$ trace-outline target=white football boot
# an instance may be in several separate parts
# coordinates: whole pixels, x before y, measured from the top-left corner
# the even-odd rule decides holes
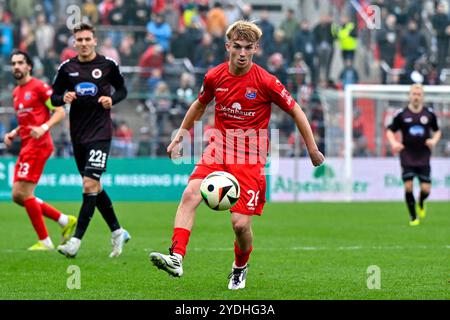
[[[109,256],[111,258],[120,256],[122,252],[124,244],[128,242],[131,238],[128,231],[124,229],[120,229],[115,231],[114,231],[112,236],[111,243],[113,248],[112,251]]]
[[[245,288],[246,278],[248,270],[248,266],[247,264],[243,267],[236,267],[235,263],[233,261],[232,270],[232,271],[228,277],[230,280],[228,285],[228,289],[232,290],[236,290]]]
[[[181,277],[183,273],[182,262],[182,256],[176,253],[168,255],[163,254],[156,252],[152,252],[149,256],[151,261],[157,268],[166,271],[170,275],[177,277]]]
[[[74,237],[72,237],[64,244],[57,247],[58,252],[64,255],[69,258],[73,258],[76,256],[81,244],[81,240]]]

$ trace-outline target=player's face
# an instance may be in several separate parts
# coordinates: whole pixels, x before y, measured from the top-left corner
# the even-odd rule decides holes
[[[258,44],[254,42],[249,42],[245,40],[234,40],[226,42],[226,48],[230,55],[230,61],[232,68],[241,71],[247,71],[251,66],[253,56],[257,50]]]
[[[413,88],[410,93],[410,102],[414,107],[418,107],[422,105],[423,104],[423,100],[424,94],[422,89],[418,87],[414,88]]]
[[[24,56],[20,54],[18,54],[12,56],[11,61],[12,72],[14,77],[16,80],[20,80],[25,78],[29,75],[31,70],[31,66],[28,65]]]
[[[97,46],[97,40],[93,33],[91,31],[87,30],[81,30],[83,31],[76,32],[75,35],[75,43],[74,45],[80,57],[84,58],[88,58],[92,56],[94,54],[96,46]]]

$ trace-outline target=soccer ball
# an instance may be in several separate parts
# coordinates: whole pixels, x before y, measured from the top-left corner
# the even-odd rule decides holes
[[[203,179],[200,189],[201,195],[206,204],[213,210],[221,211],[230,209],[238,200],[240,195],[240,187],[236,178],[230,173],[222,171],[213,172]]]

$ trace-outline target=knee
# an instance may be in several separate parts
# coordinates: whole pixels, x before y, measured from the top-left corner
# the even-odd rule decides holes
[[[12,194],[12,198],[15,203],[21,206],[23,206],[26,196],[26,194],[20,190],[13,190]]]
[[[201,200],[201,196],[199,190],[191,187],[187,187],[184,192],[183,194],[182,201],[185,203],[199,203]]]
[[[99,181],[87,178],[84,178],[83,181],[83,193],[98,193],[100,190],[100,185]]]
[[[237,235],[243,234],[251,230],[249,224],[242,220],[234,220],[236,221],[232,221],[232,226],[235,233]]]

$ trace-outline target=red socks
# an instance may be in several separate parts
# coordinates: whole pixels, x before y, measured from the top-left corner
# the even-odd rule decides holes
[[[42,210],[43,215],[49,218],[54,221],[58,222],[59,219],[61,215],[61,212],[57,210],[57,209],[46,203],[40,199],[36,198],[36,201],[41,204],[40,205]]]
[[[24,207],[25,207],[29,217],[36,232],[39,238],[39,240],[43,240],[47,238],[48,237],[48,233],[44,222],[41,205],[36,199],[37,198],[31,198],[24,201]]]
[[[253,248],[252,247],[246,252],[241,251],[236,241],[234,242],[235,262],[236,267],[243,267],[246,265],[248,261]]]
[[[174,231],[172,239],[172,247],[171,249],[173,253],[181,254],[184,258],[186,252],[186,248],[189,241],[190,233],[192,233],[188,230],[183,228],[174,228]]]

